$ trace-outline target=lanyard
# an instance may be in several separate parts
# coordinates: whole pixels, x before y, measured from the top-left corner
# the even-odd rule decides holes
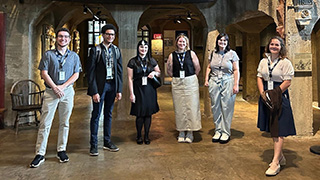
[[[58,60],[59,64],[59,68],[62,69],[64,64],[65,64],[67,58],[69,53],[68,49],[66,53],[64,56],[60,54],[58,50],[57,50],[56,54],[59,59]]]
[[[221,57],[219,63],[219,68],[221,71],[222,65],[222,63],[224,59],[225,54],[223,50],[222,54],[221,52],[217,53],[221,55]]]
[[[179,53],[177,53],[177,55],[181,68],[182,69],[183,69],[184,59],[185,61],[185,56],[186,52],[185,51],[182,55]],[[182,57],[181,58],[181,56],[182,56]]]
[[[112,51],[110,47],[106,49],[105,53],[106,59],[107,57],[108,66],[110,66],[112,55]]]
[[[270,80],[272,77],[272,72],[278,63],[279,62],[279,58],[278,60],[271,69],[270,61],[272,60],[268,59],[268,63],[269,75]]]
[[[144,73],[146,72],[147,68],[147,62],[145,58],[145,61],[144,59],[145,63],[144,65],[143,60],[139,55],[140,64],[142,68]]]

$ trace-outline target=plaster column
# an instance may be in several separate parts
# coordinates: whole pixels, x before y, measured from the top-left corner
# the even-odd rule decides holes
[[[143,9],[136,6],[124,5],[114,5],[110,11],[117,24],[118,28],[118,42],[122,55],[123,77],[123,81],[122,100],[115,103],[114,110],[116,117],[114,120],[122,120],[133,119],[135,118],[128,113],[130,113],[131,103],[129,99],[130,94],[129,92],[127,72],[127,65],[129,61],[132,57],[136,56],[137,34],[138,25],[140,17],[143,13]]]
[[[260,34],[258,33],[243,33],[243,44],[242,57],[243,61],[242,70],[240,70],[242,74],[243,82],[243,98],[247,100],[249,100],[256,99],[259,95],[257,88],[257,69],[260,59]]]

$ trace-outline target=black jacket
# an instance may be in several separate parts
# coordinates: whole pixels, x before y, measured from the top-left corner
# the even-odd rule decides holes
[[[101,48],[100,57],[100,59],[97,56],[97,47],[90,48],[90,52],[87,63],[87,71],[88,89],[87,94],[91,96],[92,96],[98,93],[99,93],[100,96],[103,92],[103,90],[106,80],[106,57],[104,56],[106,49],[102,44],[98,44]],[[112,44],[111,46],[112,50],[113,57],[114,63],[114,73],[115,85],[115,89],[117,93],[121,93],[122,91],[122,82],[123,84],[122,76],[123,72],[122,63],[122,58],[121,53],[118,47]]]

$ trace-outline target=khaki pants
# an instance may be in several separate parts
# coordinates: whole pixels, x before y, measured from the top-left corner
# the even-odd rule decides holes
[[[61,98],[59,98],[54,94],[53,90],[48,88],[45,90],[43,102],[42,111],[38,133],[36,145],[36,154],[42,155],[44,156],[46,152],[47,143],[54,116],[57,108],[59,113],[59,130],[57,148],[57,152],[66,150],[67,143],[68,139],[69,127],[69,119],[71,115],[73,107],[74,94],[75,94],[73,87],[69,85],[64,91],[65,95]]]

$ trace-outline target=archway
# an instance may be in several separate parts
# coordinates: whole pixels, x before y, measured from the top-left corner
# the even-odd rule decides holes
[[[234,24],[229,25],[226,29],[226,33],[231,35],[231,39],[230,44],[232,48],[236,50],[240,58],[240,66],[241,76],[240,85],[242,85],[242,95],[245,100],[256,100],[259,96],[257,89],[256,78],[258,65],[263,56],[264,48],[268,41],[272,36],[276,35],[276,25],[271,17],[259,11],[253,12],[246,12],[236,20]]]
[[[182,33],[186,34],[190,40],[190,48],[197,53],[201,65],[203,62],[203,57],[205,45],[205,38],[207,26],[205,18],[199,10],[195,5],[160,5],[158,6],[151,6],[144,11],[139,20],[138,30],[146,26],[150,28],[150,39],[152,39],[154,34],[160,34],[161,36],[160,44],[161,44],[160,50],[156,47],[152,47],[152,54],[154,58],[158,61],[159,66],[163,73],[162,74],[163,82],[167,84],[171,82],[171,80],[166,73],[166,61],[170,53],[175,50],[175,39],[177,34]],[[202,73],[200,73],[199,76],[200,83],[204,82],[203,81]],[[157,46],[157,44],[153,42],[153,46]],[[154,39],[150,41],[158,41]]]
[[[319,109],[320,103],[320,80],[319,76],[320,70],[320,60],[319,62],[320,54],[319,48],[320,46],[320,21],[318,20],[316,24],[314,26],[311,36],[311,41],[312,61],[312,87],[313,115],[313,134],[316,134],[320,127],[320,107]]]
[[[38,82],[42,82],[41,81],[37,68],[40,61],[42,54],[48,49],[43,48],[47,42],[48,35],[45,31],[49,28],[54,29],[49,33],[54,33],[58,29],[62,27],[67,27],[70,31],[72,40],[70,44],[69,49],[77,51],[80,57],[81,62],[83,71],[80,75],[78,80],[76,83],[76,88],[86,87],[87,82],[85,74],[86,74],[86,63],[88,55],[88,20],[94,19],[93,14],[88,13],[84,15],[84,8],[83,4],[77,3],[69,4],[71,3],[58,2],[54,2],[49,5],[35,18],[30,26],[33,30],[30,46],[32,52],[33,66],[34,69],[33,74],[34,79]],[[103,6],[98,4],[88,4],[85,6],[89,7],[94,14],[99,14],[99,19],[105,20],[109,23],[113,24],[117,27],[114,19],[111,15],[109,11]],[[75,36],[74,31],[79,32],[80,42],[79,47],[75,50]],[[117,37],[114,44],[118,44],[118,39]],[[31,47],[38,47],[34,48]]]

